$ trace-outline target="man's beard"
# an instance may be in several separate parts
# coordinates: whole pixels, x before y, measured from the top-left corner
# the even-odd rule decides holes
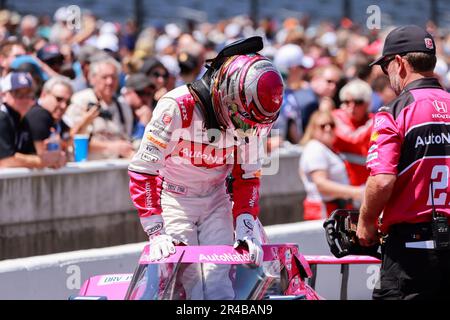
[[[390,79],[390,83],[392,88],[397,96],[400,95],[400,94],[402,90],[399,77],[395,75],[389,77]]]

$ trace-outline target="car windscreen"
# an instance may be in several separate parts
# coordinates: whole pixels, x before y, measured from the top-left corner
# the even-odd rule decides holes
[[[205,291],[205,284],[208,280],[205,276],[204,270],[206,265],[205,263],[157,263],[151,264],[139,265],[135,272],[125,299],[134,300],[169,300],[202,299]],[[260,267],[254,268],[244,264],[228,265],[230,278],[223,281],[230,281],[234,292],[234,299],[241,300],[259,300],[270,294],[279,294],[279,286],[280,265],[278,261],[273,261],[265,261]]]

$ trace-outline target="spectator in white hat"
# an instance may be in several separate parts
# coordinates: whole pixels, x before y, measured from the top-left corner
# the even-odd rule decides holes
[[[28,121],[24,118],[27,113],[35,102],[35,97],[32,77],[30,74],[21,72],[11,72],[1,80],[2,96],[3,104],[0,105],[0,167],[16,167],[39,168],[49,167],[54,168],[59,168],[65,164],[66,158],[65,154],[62,150],[48,151],[45,148],[41,153],[37,154],[33,142],[32,133]],[[48,140],[44,141],[46,147]]]

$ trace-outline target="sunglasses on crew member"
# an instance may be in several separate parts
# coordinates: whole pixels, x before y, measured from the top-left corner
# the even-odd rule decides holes
[[[395,59],[395,56],[390,56],[392,57],[387,58],[381,62],[380,61],[380,66],[382,70],[385,75],[388,75],[388,71],[387,69],[391,61]]]
[[[396,55],[395,55],[388,57],[384,59],[384,60],[379,63],[381,64],[379,64],[382,70],[385,75],[388,75],[388,70],[387,70],[389,65],[392,60],[394,60]],[[402,54],[397,54],[400,55],[402,57],[406,55],[406,53]]]

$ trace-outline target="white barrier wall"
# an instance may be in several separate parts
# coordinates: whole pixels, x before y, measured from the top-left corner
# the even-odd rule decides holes
[[[0,299],[66,299],[71,295],[76,295],[80,286],[91,276],[110,273],[133,273],[140,253],[146,242],[105,248],[77,251],[41,256],[0,261]],[[302,253],[306,255],[329,254],[321,221],[314,221],[270,226],[266,228],[271,243],[284,243],[289,242],[298,243]],[[349,299],[370,299],[373,284],[377,274],[378,266],[361,265],[350,267],[350,273],[348,295]],[[316,289],[322,296],[328,299],[339,299],[340,279],[339,266],[319,266]]]
[[[129,194],[128,161],[121,159],[113,160],[93,161],[78,163],[68,163],[66,167],[59,169],[30,170],[24,168],[0,169],[0,260],[32,256],[83,249],[104,247],[144,241],[145,236]],[[270,157],[261,180],[260,200],[259,204],[261,209],[260,220],[267,225],[302,221],[301,204],[306,192],[297,173],[300,149],[296,146],[281,149]]]

